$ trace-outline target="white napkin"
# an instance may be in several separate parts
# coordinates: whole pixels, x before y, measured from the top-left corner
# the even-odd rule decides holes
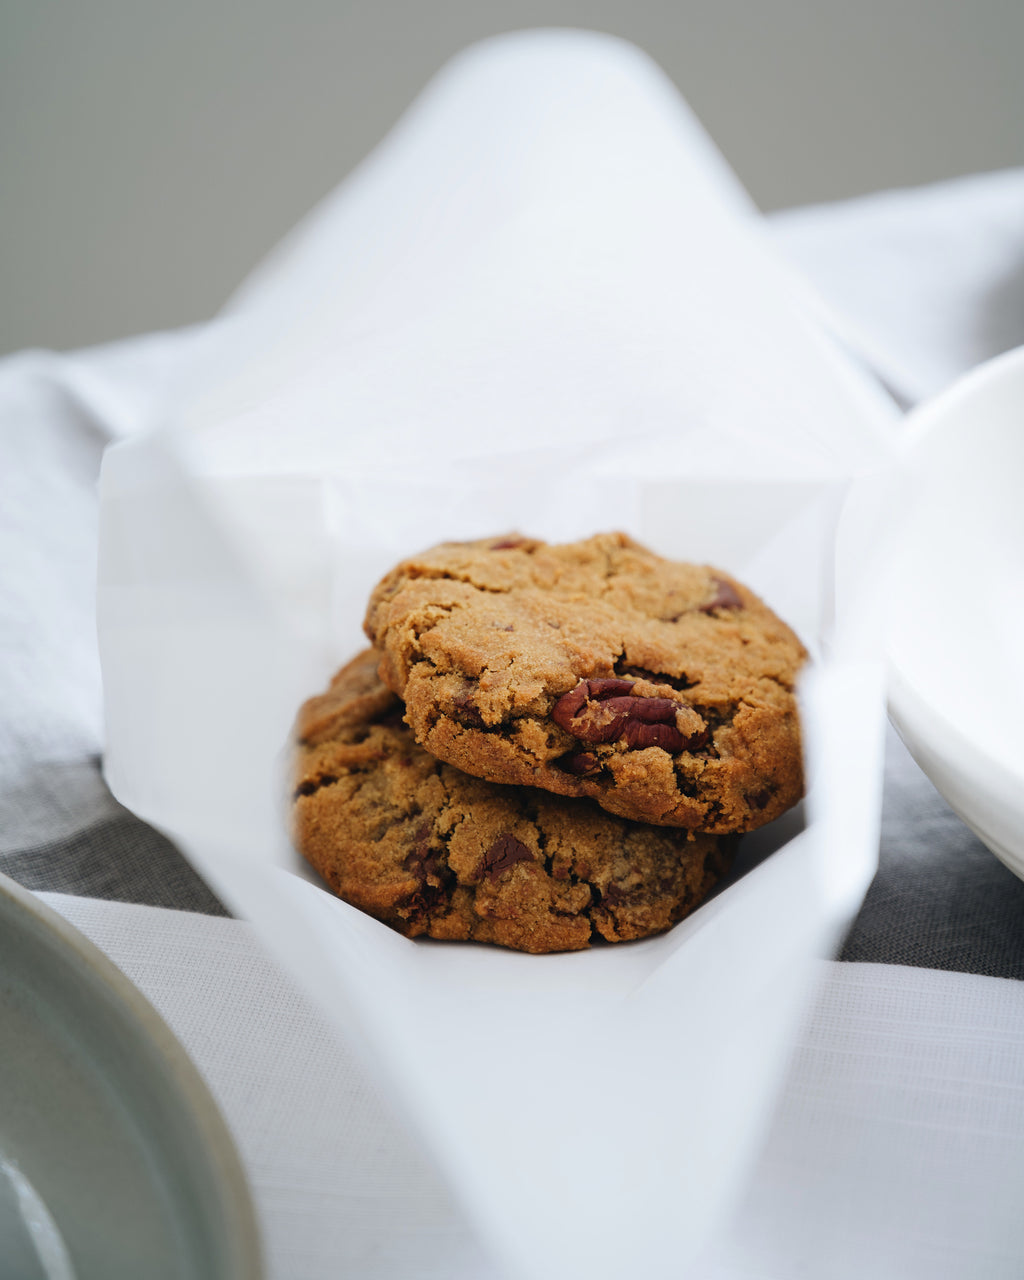
[[[933,396],[979,363],[1024,343],[1024,310],[1021,306],[1024,265],[1024,168],[991,174],[975,175],[916,189],[887,191],[832,205],[807,207],[771,215],[768,224],[774,241],[814,284],[831,307],[836,325],[909,404]]]
[[[874,867],[881,755],[881,685],[865,626],[834,625],[835,524],[853,479],[886,465],[884,401],[815,327],[718,167],[708,175],[707,145],[665,80],[634,50],[598,37],[553,34],[498,41],[458,61],[383,151],[313,225],[311,247],[286,253],[224,327],[205,393],[180,405],[167,431],[110,452],[102,485],[99,622],[106,700],[108,780],[121,801],[172,835],[375,1064],[440,1161],[497,1257],[522,1276],[613,1275],[680,1265],[718,1220],[752,1150],[808,980],[808,960],[828,949],[854,912]],[[746,578],[793,622],[824,661],[803,703],[812,787],[806,830],[799,814],[748,843],[748,864],[779,850],[670,934],[634,946],[540,959],[493,950],[409,943],[306,881],[282,834],[279,753],[295,708],[357,644],[367,590],[393,561],[419,544],[516,527],[551,537],[581,536],[608,525],[626,528],[668,554],[717,562]],[[870,616],[854,575],[844,584],[846,612]]]
[[[831,964],[823,966],[817,997],[798,1033],[774,1120],[739,1210],[694,1267],[695,1280],[1008,1280],[1024,1272],[1024,1237],[1018,1200],[1024,1167],[1024,983],[896,966]],[[208,1082],[232,1130],[250,1178],[264,1233],[269,1280],[322,1280],[346,1274],[365,1280],[498,1280],[498,1274],[434,1170],[391,1116],[380,1093],[323,1016],[267,957],[245,923],[46,893],[43,898],[102,948],[164,1016]],[[681,1273],[669,1260],[658,1274]]]
[[[483,1252],[434,1166],[389,1109],[382,1092],[319,1010],[267,956],[248,924],[178,911],[43,893],[41,897],[100,947],[137,986],[169,1024],[208,1084],[233,1134],[251,1186],[264,1241],[269,1280],[318,1280],[351,1275],[363,1280],[497,1280],[498,1272]]]
[[[737,1215],[694,1270],[699,1280],[1005,1280],[1024,1274],[1024,1234],[1019,1200],[1024,1168],[1024,984],[1006,979],[874,964],[833,964],[799,1038],[773,1125]]]

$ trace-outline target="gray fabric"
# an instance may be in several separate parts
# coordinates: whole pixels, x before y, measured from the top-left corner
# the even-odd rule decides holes
[[[0,760],[0,809],[0,870],[31,890],[51,891],[216,914],[228,913],[171,842],[119,805],[103,782],[98,756],[71,761],[20,761],[18,770],[11,770],[9,758]]]
[[[879,870],[840,954],[842,960],[903,964],[1012,978],[1024,979],[1024,884],[997,859],[950,810],[890,727],[887,753]]]
[[[68,838],[5,855],[0,862],[3,872],[33,891],[49,891],[224,916],[230,914],[177,850],[166,838],[127,812],[123,817],[86,828]]]

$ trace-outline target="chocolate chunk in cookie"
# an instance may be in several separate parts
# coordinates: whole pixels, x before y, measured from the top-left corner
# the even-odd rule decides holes
[[[801,746],[793,683],[806,654],[796,635],[747,588],[719,570],[660,558],[622,534],[611,533],[562,546],[516,536],[439,546],[400,564],[374,589],[365,630],[383,654],[381,676],[406,703],[406,716],[418,742],[434,755],[487,781],[536,787],[565,796],[594,798],[607,811],[638,821],[720,833],[750,830],[779,816],[802,795]]]
[[[535,953],[582,949],[599,940],[614,942],[640,938],[668,929],[700,902],[728,865],[731,840],[634,823],[609,815],[587,799],[566,799],[527,788],[495,785],[467,775],[427,754],[402,722],[402,704],[376,677],[380,654],[367,650],[337,674],[327,692],[304,705],[299,717],[293,816],[296,845],[340,897],[408,936],[487,942]]]

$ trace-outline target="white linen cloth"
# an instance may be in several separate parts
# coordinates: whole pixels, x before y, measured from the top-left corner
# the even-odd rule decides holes
[[[1024,1169],[1024,983],[902,966],[832,963],[823,966],[821,991],[794,1047],[792,1065],[763,1151],[731,1228],[691,1272],[699,1280],[1007,1280],[1024,1273],[1024,1236],[1019,1201]],[[47,894],[43,898],[107,953],[163,1015],[203,1074],[232,1129],[252,1185],[264,1234],[269,1280],[318,1280],[347,1274],[365,1280],[499,1280],[436,1174],[382,1105],[373,1085],[318,1012],[263,954],[246,923],[142,906]]]
[[[1024,184],[1021,169],[1001,173],[970,176],[923,188],[882,192],[831,205],[802,208],[771,215],[770,224],[774,241],[814,283],[840,319],[840,328],[906,404],[938,394],[954,379],[985,360],[1024,343]]]

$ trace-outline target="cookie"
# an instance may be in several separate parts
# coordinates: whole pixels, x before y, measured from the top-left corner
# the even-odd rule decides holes
[[[797,638],[750,590],[718,569],[665,560],[618,532],[560,546],[516,536],[438,546],[397,566],[372,594],[364,629],[382,653],[381,677],[406,703],[406,717],[417,741],[433,755],[490,782],[538,787],[563,796],[591,798],[608,811],[633,820],[720,833],[751,830],[779,816],[802,795],[801,745],[793,682],[807,654]]]
[[[379,653],[365,651],[335,675],[327,692],[307,702],[298,716],[293,833],[298,849],[340,897],[408,936],[486,942],[535,953],[583,949],[599,938],[614,942],[639,938],[668,929],[697,905],[728,866],[732,840],[631,823],[610,815],[586,799],[564,799],[533,789],[489,784],[439,761],[418,746],[403,719],[403,705],[378,679]]]

